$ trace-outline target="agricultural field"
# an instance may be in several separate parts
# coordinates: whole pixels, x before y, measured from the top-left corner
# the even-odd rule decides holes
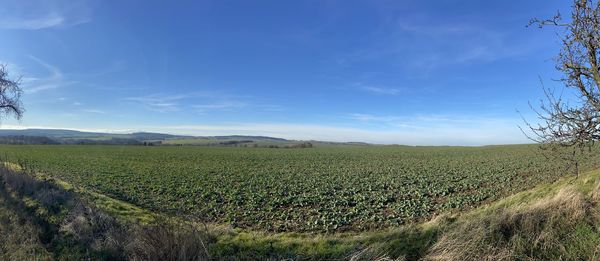
[[[303,149],[236,148],[214,147],[186,147],[98,146],[39,145],[13,146],[0,146],[0,154],[8,161],[20,163],[30,169],[43,172],[73,184],[118,198],[150,210],[169,214],[188,215],[200,221],[229,224],[234,227],[266,231],[323,232],[364,231],[386,228],[423,220],[444,212],[471,208],[542,183],[549,182],[564,174],[563,163],[547,160],[534,145],[519,145],[476,147],[339,146],[328,146]],[[599,162],[595,159],[588,162],[584,168],[591,168],[591,162]]]

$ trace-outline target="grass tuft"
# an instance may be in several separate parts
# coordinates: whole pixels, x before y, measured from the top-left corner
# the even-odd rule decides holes
[[[595,258],[594,251],[589,251],[600,244],[600,234],[596,228],[600,222],[597,211],[591,198],[588,198],[574,186],[568,186],[562,188],[555,194],[530,203],[508,208],[499,208],[487,211],[486,215],[465,219],[450,227],[430,250],[425,259],[430,260],[503,260],[527,259],[542,260],[573,260],[577,259],[590,260]]]

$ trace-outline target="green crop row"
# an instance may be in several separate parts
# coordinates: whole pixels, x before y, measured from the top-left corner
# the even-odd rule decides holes
[[[74,184],[122,199],[147,209],[170,214],[189,215],[201,221],[224,223],[237,227],[273,231],[313,231],[324,232],[363,231],[394,226],[427,218],[445,211],[474,207],[487,201],[555,179],[565,172],[557,171],[563,163],[549,161],[532,145],[480,147],[419,147],[385,146],[329,147],[281,150],[254,148],[98,146],[0,146],[0,153],[10,161],[19,162],[30,168],[44,172]]]

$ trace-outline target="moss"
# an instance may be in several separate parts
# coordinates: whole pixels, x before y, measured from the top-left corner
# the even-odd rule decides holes
[[[109,197],[100,193],[75,187],[75,186],[67,182],[54,177],[52,177],[42,172],[35,172],[31,175],[39,180],[48,181],[66,191],[78,193],[85,196],[94,202],[97,207],[119,219],[144,224],[152,224],[155,220],[155,215],[149,211],[123,201]],[[19,171],[23,169],[20,166],[16,164],[8,162],[3,162],[3,165],[12,170]],[[25,196],[24,201],[27,207],[37,208],[39,204]],[[45,215],[45,213],[38,213],[41,215]],[[39,209],[39,211],[44,211],[44,209]]]
[[[106,196],[99,193],[87,191],[86,193],[97,206],[101,209],[105,211],[109,214],[120,219],[129,221],[138,222],[144,224],[152,224],[155,220],[155,215],[148,211],[129,203]]]

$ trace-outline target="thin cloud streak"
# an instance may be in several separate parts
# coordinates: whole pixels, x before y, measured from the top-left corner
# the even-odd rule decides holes
[[[87,113],[100,114],[106,114],[106,111],[95,109],[85,109],[81,111]]]
[[[155,94],[145,96],[137,97],[128,97],[123,100],[140,104],[150,111],[160,112],[162,113],[171,112],[175,112],[180,110],[179,105],[180,107],[179,101],[187,97],[184,95],[175,95]]]
[[[448,24],[408,23],[401,18],[389,30],[374,37],[370,45],[340,54],[335,60],[344,67],[371,62],[384,61],[416,72],[428,74],[436,69],[453,66],[495,62],[499,60],[521,56],[531,51],[535,43],[528,41],[515,42],[511,40],[508,33],[495,29],[477,25],[467,25],[458,23]],[[432,18],[425,21],[437,21]]]
[[[394,127],[408,127],[414,129],[443,128],[466,129],[482,127],[486,127],[501,126],[508,127],[512,126],[516,128],[519,123],[513,119],[504,118],[492,116],[486,117],[482,116],[429,114],[419,114],[408,116],[378,115],[359,113],[353,113],[348,115],[348,118],[359,123],[376,125],[383,128]]]
[[[388,95],[396,95],[400,93],[401,91],[400,89],[390,88],[383,88],[370,86],[366,86],[361,88],[364,90],[373,93],[377,94]]]
[[[12,29],[37,30],[47,28],[55,27],[63,25],[65,23],[65,19],[61,15],[54,13],[50,13],[43,17],[33,18],[29,19],[17,18],[11,18],[3,20],[0,20],[0,28]]]
[[[64,75],[59,68],[56,67],[34,56],[29,56],[29,58],[33,60],[41,66],[48,72],[48,76],[40,77],[30,76],[22,78],[22,84],[23,90],[27,93],[31,94],[43,91],[55,89],[64,87],[77,83],[74,81],[70,81],[66,79]]]
[[[195,93],[177,94],[168,94],[158,93],[136,97],[129,97],[122,99],[123,101],[138,104],[151,111],[163,113],[185,111],[191,110],[200,114],[204,114],[211,111],[232,111],[250,108],[265,111],[283,111],[282,107],[277,105],[254,103],[246,101],[235,100],[235,96],[204,92],[193,92]]]
[[[56,1],[33,1],[25,3],[19,0],[7,0],[0,9],[0,29],[21,30],[38,30],[54,28],[63,28],[83,24],[91,21],[91,10],[89,7],[89,1],[85,0],[77,1],[55,0]]]
[[[247,104],[242,102],[233,102],[230,101],[226,102],[219,103],[205,104],[200,104],[192,105],[191,107],[198,110],[198,111],[219,110],[231,110],[236,109],[243,108],[247,106]]]

